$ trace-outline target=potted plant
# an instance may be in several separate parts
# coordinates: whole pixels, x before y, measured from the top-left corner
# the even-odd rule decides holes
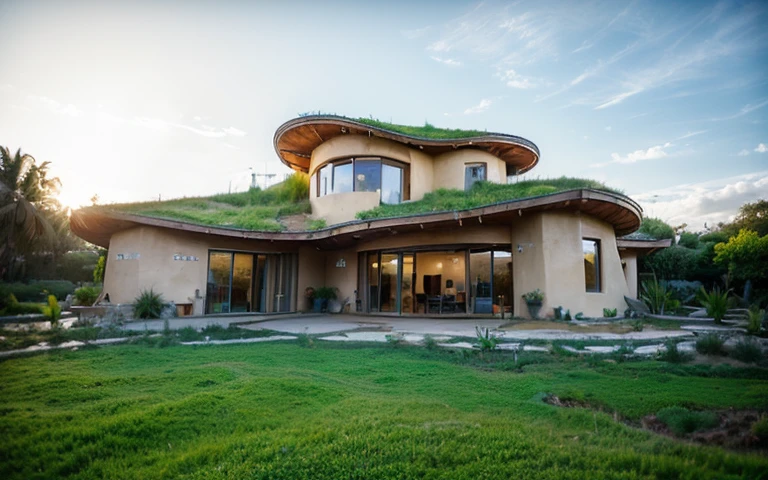
[[[315,290],[313,287],[306,287],[304,295],[308,302],[310,306],[310,308],[314,308]]]
[[[321,287],[314,290],[314,311],[319,313],[323,311],[327,311],[328,301],[337,297],[336,293],[336,289],[333,287]]]
[[[538,318],[538,315],[543,303],[544,295],[539,288],[535,290],[524,294],[522,296],[525,301],[527,305],[530,316],[535,319]]]

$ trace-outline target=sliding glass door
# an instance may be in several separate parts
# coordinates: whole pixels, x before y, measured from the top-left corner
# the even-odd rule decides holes
[[[248,312],[286,312],[291,310],[295,296],[296,269],[296,254],[273,254],[269,255],[249,253],[220,251],[209,251],[207,288],[205,314]]]

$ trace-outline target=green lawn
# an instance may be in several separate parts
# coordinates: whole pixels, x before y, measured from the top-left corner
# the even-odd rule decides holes
[[[233,478],[453,478],[590,478],[768,478],[768,460],[755,454],[734,453],[663,438],[616,422],[610,413],[553,407],[540,401],[544,393],[584,400],[632,420],[674,404],[695,408],[768,408],[768,371],[668,364],[654,361],[613,363],[522,353],[523,371],[513,368],[510,358],[407,347],[332,344],[316,341],[313,349],[285,343],[201,347],[129,345],[46,354],[3,361],[0,366],[0,478]]]

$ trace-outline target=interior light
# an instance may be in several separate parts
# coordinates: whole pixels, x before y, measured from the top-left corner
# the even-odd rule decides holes
[[[443,267],[443,266],[442,262],[438,262],[436,265],[436,266],[438,269],[442,269]]]
[[[394,259],[392,259],[389,263],[393,265],[397,265],[398,261],[396,258]]]
[[[374,262],[372,266],[375,269],[377,269],[379,265],[378,264],[377,262]]]

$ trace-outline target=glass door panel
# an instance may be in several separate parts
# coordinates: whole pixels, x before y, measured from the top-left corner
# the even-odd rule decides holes
[[[492,284],[493,296],[493,303],[499,305],[505,311],[512,311],[513,292],[512,277],[512,253],[508,250],[493,250],[493,280]]]
[[[232,277],[232,281],[230,307],[230,312],[251,312],[252,298],[253,254],[234,253],[234,265]]]
[[[470,260],[471,300],[471,313],[493,313],[493,302],[491,285],[492,277],[491,251],[483,252],[470,252]]]
[[[367,308],[368,312],[379,312],[379,257],[378,253],[369,253],[367,261],[367,274],[368,284],[367,299],[368,303]]]
[[[381,254],[381,264],[380,268],[381,272],[380,285],[380,312],[398,312],[397,303],[398,273],[399,267],[398,254]]]
[[[232,268],[232,254],[224,252],[210,252],[208,273],[206,303],[206,313],[228,313],[230,310],[230,291]]]
[[[253,290],[254,294],[253,301],[253,307],[252,311],[257,312],[266,312],[266,255],[257,255],[255,261],[255,274],[253,277]]]
[[[400,295],[401,297],[401,313],[415,313],[415,264],[414,266],[415,256],[412,254],[402,254],[402,274]]]

